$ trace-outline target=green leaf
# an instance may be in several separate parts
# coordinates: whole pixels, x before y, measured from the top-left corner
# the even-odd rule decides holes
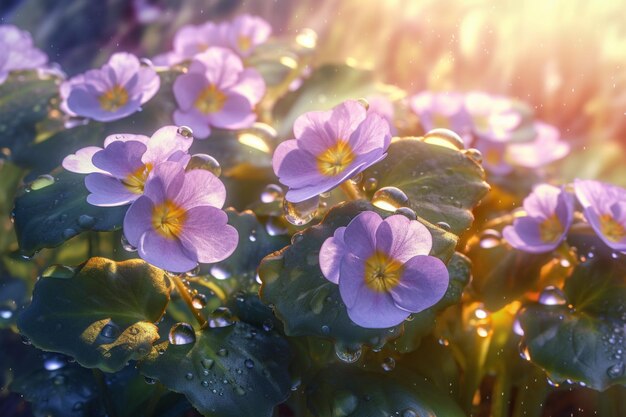
[[[47,115],[49,100],[56,95],[58,90],[57,80],[52,78],[40,78],[36,71],[12,74],[0,87],[0,148],[7,148],[13,151],[28,145],[34,141],[37,135],[36,123]]]
[[[20,248],[23,253],[30,255],[43,248],[48,248],[57,246],[84,230],[107,231],[115,230],[121,227],[127,206],[115,207],[97,207],[87,203],[86,198],[89,193],[84,184],[84,175],[62,171],[57,175],[51,176],[47,175],[39,178],[24,190],[22,194],[16,198],[14,212],[14,224]]]
[[[443,417],[461,417],[465,415],[452,399],[435,388],[422,377],[412,373],[397,369],[390,373],[371,372],[347,367],[336,366],[319,373],[307,387],[310,391],[307,400],[309,409],[315,417],[379,416],[416,417],[420,416]]]
[[[275,333],[263,331],[245,323],[238,322],[230,326],[218,328],[209,328],[196,332],[196,342],[180,345],[175,345],[165,342],[157,346],[163,353],[153,352],[141,362],[140,371],[149,378],[157,379],[169,389],[184,394],[200,413],[206,416],[233,417],[254,417],[271,416],[273,407],[286,399],[290,391],[290,379],[287,369],[290,358],[289,348],[285,340]]]
[[[17,312],[23,305],[27,304],[30,297],[30,290],[25,280],[16,278],[9,276],[2,266],[0,264],[0,328],[10,327],[14,324],[17,316]]]
[[[276,103],[273,110],[273,118],[280,138],[288,138],[292,133],[293,124],[297,117],[309,111],[327,110],[348,99],[356,99],[376,93],[381,87],[375,83],[374,72],[358,69],[345,65],[324,65],[314,70],[311,76],[304,80],[301,86],[294,92],[287,94]]]
[[[526,292],[537,286],[541,269],[552,257],[552,253],[542,254],[533,254],[520,251],[509,246],[500,236],[499,232],[489,229],[482,232],[481,236],[471,239],[468,245],[469,249],[467,253],[472,262],[473,277],[471,285],[479,300],[483,302],[488,311],[496,311],[519,298]]]
[[[609,262],[595,259],[578,265],[573,274],[566,282],[564,289],[566,300],[562,300],[563,304],[553,305],[534,304],[524,308],[520,316],[520,322],[524,332],[524,339],[532,362],[546,370],[550,379],[558,382],[566,380],[580,381],[593,389],[602,390],[617,384],[626,385],[625,363],[626,341],[626,310],[624,304],[626,297],[626,266],[617,262]]]
[[[290,336],[301,336],[310,335],[330,338],[347,347],[360,344],[379,345],[384,344],[387,339],[397,336],[402,325],[389,329],[368,329],[358,326],[351,321],[342,302],[337,285],[325,279],[320,269],[318,261],[319,251],[324,241],[331,236],[338,227],[346,226],[353,218],[363,211],[373,210],[386,217],[392,213],[377,209],[368,202],[361,200],[340,205],[331,209],[321,223],[307,229],[295,238],[295,243],[276,253],[265,258],[259,268],[259,275],[263,283],[261,289],[261,298],[265,303],[273,305],[276,315],[285,324],[285,333]],[[455,236],[425,222],[433,235],[433,248],[431,255],[439,257],[446,261],[452,256],[456,242]]]
[[[387,157],[363,172],[363,179],[375,178],[378,188],[392,186],[401,189],[409,198],[410,202],[409,206],[421,217],[432,223],[446,222],[450,227],[452,232],[459,235],[471,226],[473,219],[472,210],[486,194],[490,186],[484,181],[485,177],[484,171],[478,163],[460,151],[424,142],[416,138],[407,137],[394,140],[389,147]]]
[[[137,259],[118,263],[104,258],[91,258],[85,263],[75,268],[64,266],[54,266],[47,269],[35,286],[32,303],[18,318],[18,326],[23,334],[30,338],[34,345],[44,350],[64,353],[73,356],[83,366],[110,372],[123,368],[129,360],[142,358],[152,350],[152,345],[158,338],[157,326],[153,324],[161,318],[170,299],[171,283],[163,271]]]

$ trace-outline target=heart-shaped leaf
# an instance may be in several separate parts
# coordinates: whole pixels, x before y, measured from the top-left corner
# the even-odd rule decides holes
[[[408,197],[410,201],[409,206],[421,217],[434,224],[441,222],[447,223],[453,233],[459,235],[471,226],[473,219],[472,210],[486,194],[490,186],[484,181],[485,175],[481,166],[469,156],[457,150],[424,142],[416,138],[395,138],[389,147],[387,157],[363,172],[363,177],[366,181],[373,177],[378,188],[392,186],[401,189]]]
[[[110,372],[123,368],[129,360],[142,358],[152,350],[152,344],[159,338],[156,323],[163,314],[170,298],[171,284],[163,271],[137,259],[118,263],[104,258],[91,258],[85,263],[75,268],[63,266],[54,266],[47,269],[35,286],[32,303],[18,318],[18,326],[23,334],[29,338],[35,346],[45,350],[64,353],[73,356],[83,366]]]
[[[56,175],[46,175],[37,179],[15,200],[14,217],[14,223],[19,245],[22,252],[27,255],[31,255],[38,250],[57,246],[81,232],[86,230],[103,231],[115,230],[121,227],[128,206],[114,207],[97,207],[87,203],[86,198],[89,193],[84,184],[84,176],[63,171]]]
[[[594,259],[577,266],[573,274],[566,282],[564,289],[565,299],[552,297],[549,303],[526,306],[520,315],[520,322],[524,332],[524,338],[531,361],[544,368],[552,380],[558,382],[566,380],[579,381],[594,389],[603,390],[613,385],[626,385],[626,359],[623,354],[626,350],[626,309],[624,303],[626,296],[626,266],[617,262],[608,262]]]
[[[368,202],[362,200],[344,204],[331,209],[321,223],[307,229],[295,238],[293,244],[280,251],[265,258],[259,268],[259,275],[263,283],[261,289],[261,298],[265,303],[273,305],[277,316],[284,323],[286,334],[290,336],[312,335],[331,338],[341,345],[348,346],[365,344],[376,345],[384,344],[387,339],[397,336],[402,325],[389,329],[369,329],[358,326],[351,321],[342,302],[337,285],[324,278],[319,266],[319,251],[324,241],[331,236],[338,227],[345,226],[356,216],[363,211],[373,210],[386,217],[392,213],[377,209]],[[426,222],[425,224],[433,234],[433,248],[430,254],[446,261],[453,255],[456,242],[456,236]]]
[[[385,374],[344,367],[335,367],[321,371],[307,387],[311,391],[307,398],[308,408],[315,417],[379,416],[389,416],[412,417],[424,416],[441,417],[461,417],[465,415],[457,404],[449,397],[438,390],[416,374],[396,369],[392,374]]]
[[[274,332],[268,332],[242,322],[238,322],[230,326],[218,328],[206,328],[195,333],[195,342],[176,345],[165,342],[156,346],[162,353],[153,352],[141,362],[140,371],[148,377],[156,379],[173,391],[185,394],[198,411],[207,416],[234,417],[271,417],[274,406],[285,400],[290,392],[290,378],[287,370],[290,359],[290,352],[286,341]]]

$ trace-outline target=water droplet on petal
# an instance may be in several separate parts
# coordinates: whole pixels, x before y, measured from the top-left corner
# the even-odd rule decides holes
[[[364,98],[360,98],[356,101],[366,109],[364,110],[369,110],[369,108],[370,106],[368,101]]]
[[[437,128],[430,131],[426,133],[422,139],[423,142],[440,146],[456,150],[460,150],[464,149],[465,145],[463,139],[456,133],[448,129],[441,128]]]
[[[405,207],[409,205],[409,199],[403,191],[395,187],[383,187],[375,192],[372,198],[372,204],[381,209],[387,211],[394,212],[401,207]]]
[[[193,155],[189,161],[185,169],[187,172],[198,169],[209,171],[217,177],[221,176],[222,170],[221,166],[215,158],[207,154],[198,153]]]
[[[293,203],[286,200],[283,201],[283,210],[285,219],[290,223],[296,226],[302,226],[310,222],[316,215],[319,203],[319,197],[315,197],[298,203]]]
[[[567,305],[567,300],[562,290],[553,286],[549,286],[544,288],[539,297],[539,303],[543,305]]]
[[[260,198],[263,203],[271,203],[278,200],[282,199],[284,194],[282,188],[278,185],[274,184],[270,184],[265,187],[260,196]]]
[[[186,126],[179,126],[177,130],[177,133],[182,136],[186,138],[192,138],[193,136],[193,131],[190,127]]]
[[[169,334],[169,342],[174,345],[183,345],[193,343],[196,341],[196,337],[195,332],[193,328],[190,324],[186,323],[175,323],[171,328]]]

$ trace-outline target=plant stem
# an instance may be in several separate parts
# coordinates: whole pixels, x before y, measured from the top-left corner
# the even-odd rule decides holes
[[[492,400],[491,417],[507,417],[509,414],[509,409],[511,394],[511,387],[510,376],[508,370],[508,368],[504,362],[500,362],[501,365],[497,375],[492,394]]]
[[[474,351],[476,357],[475,361],[467,360],[468,365],[465,371],[464,384],[464,392],[462,393],[461,404],[466,413],[469,415],[472,411],[474,394],[479,387],[483,376],[485,362],[491,341],[492,334],[489,334],[486,338],[478,337],[478,345]]]
[[[357,200],[362,198],[360,193],[359,191],[354,184],[349,180],[347,180],[340,184],[341,189],[348,198],[350,200]]]
[[[174,283],[179,294],[194,316],[195,318],[202,328],[206,327],[207,323],[206,319],[202,315],[193,305],[192,299],[185,285],[182,281],[181,274],[173,277]]]

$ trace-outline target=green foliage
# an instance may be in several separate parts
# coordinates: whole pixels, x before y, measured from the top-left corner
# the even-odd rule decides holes
[[[469,228],[473,220],[472,210],[486,194],[490,186],[484,181],[485,175],[481,165],[467,155],[459,151],[423,142],[415,138],[403,138],[392,142],[389,148],[387,157],[363,172],[363,179],[375,178],[378,188],[392,186],[401,189],[409,198],[409,206],[421,217],[432,223],[444,222],[448,224],[452,232],[459,235]]]
[[[591,260],[577,266],[573,274],[566,282],[564,289],[566,299],[552,305],[537,304],[526,307],[520,316],[521,324],[524,330],[524,338],[532,362],[544,368],[552,380],[558,382],[569,380],[582,382],[593,389],[604,390],[613,385],[626,385],[625,362],[626,341],[624,333],[626,329],[626,311],[624,303],[626,296],[626,266],[622,263]]]
[[[164,272],[140,260],[131,260],[117,263],[104,258],[91,258],[85,263],[75,268],[63,266],[54,266],[47,269],[35,286],[32,304],[18,317],[18,325],[22,333],[31,339],[34,345],[42,349],[71,355],[83,366],[110,372],[123,368],[129,360],[140,359],[148,354],[153,348],[152,344],[158,339],[157,327],[153,324],[160,319],[169,300],[171,285]]]
[[[262,330],[241,321],[229,326],[217,328],[208,328],[195,332],[195,342],[184,344],[161,343],[141,364],[141,372],[148,377],[156,379],[172,391],[183,393],[199,412],[206,416],[233,417],[268,417],[272,415],[273,407],[287,398],[291,384],[287,369],[290,358],[289,348],[285,340],[274,332]]]
[[[366,344],[376,346],[383,345],[385,341],[398,335],[402,325],[389,329],[368,329],[357,326],[349,318],[345,307],[342,302],[337,285],[325,279],[320,269],[318,260],[320,247],[326,239],[331,236],[338,227],[346,226],[353,218],[363,211],[375,210],[385,217],[391,214],[377,209],[366,201],[358,201],[343,204],[331,209],[321,223],[305,230],[294,239],[294,243],[279,252],[265,258],[259,268],[259,275],[263,283],[261,289],[261,298],[265,303],[273,305],[277,316],[284,322],[286,334],[290,336],[312,335],[331,338],[344,347]],[[426,222],[424,223],[433,233],[433,249],[431,255],[440,257],[446,262],[452,254],[456,243],[456,237]]]
[[[89,193],[84,184],[84,175],[63,171],[55,175],[47,175],[40,177],[24,189],[22,193],[15,200],[14,217],[15,229],[21,251],[26,255],[30,255],[43,248],[55,247],[85,230],[102,231],[116,230],[121,227],[127,206],[117,207],[97,207],[87,203],[86,198]]]

